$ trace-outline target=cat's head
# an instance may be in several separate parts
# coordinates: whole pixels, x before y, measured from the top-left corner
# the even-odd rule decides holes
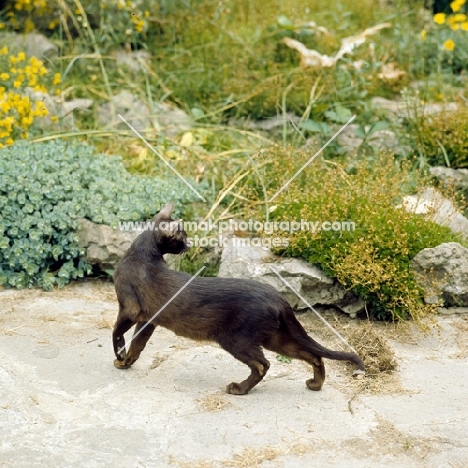
[[[174,207],[174,203],[170,203],[162,208],[158,214],[153,219],[155,228],[154,232],[158,248],[161,253],[180,254],[190,249],[187,243],[187,235],[183,228],[181,219],[177,220],[172,219],[171,215]]]

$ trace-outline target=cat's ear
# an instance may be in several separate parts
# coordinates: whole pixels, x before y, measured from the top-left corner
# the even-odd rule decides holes
[[[158,228],[160,232],[166,236],[171,237],[172,237],[178,232],[183,231],[183,223],[182,225],[183,219],[178,219],[180,220],[170,221],[163,221],[159,223]]]
[[[174,203],[172,202],[163,207],[155,217],[162,218],[171,218],[171,215],[174,208]]]

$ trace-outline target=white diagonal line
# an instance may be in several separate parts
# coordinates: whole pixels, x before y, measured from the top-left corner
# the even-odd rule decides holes
[[[175,173],[195,194],[205,202],[207,201],[187,180],[173,167],[169,163],[153,146],[149,144],[146,140],[121,114],[118,114],[118,116],[145,144]]]
[[[206,266],[201,267],[196,274],[175,294],[156,312],[150,320],[146,322],[144,326],[135,334],[132,337],[128,344],[130,344],[148,325],[179,295],[206,267]],[[125,346],[116,351],[119,355],[125,347]]]
[[[294,175],[294,176],[287,181],[280,190],[278,190],[268,202],[269,203],[273,201],[302,171],[330,144],[356,117],[354,114],[349,121],[337,132],[310,158],[308,162],[303,165]]]
[[[269,265],[270,269],[293,291],[319,318],[340,338],[340,340],[344,343],[356,354],[358,354],[356,350],[347,342],[345,338],[330,325],[314,308],[304,297],[289,284],[271,265]]]

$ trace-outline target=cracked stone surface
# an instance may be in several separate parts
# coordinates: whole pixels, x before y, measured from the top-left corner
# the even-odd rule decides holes
[[[310,368],[302,362],[280,363],[272,353],[266,353],[272,367],[265,379],[247,396],[238,397],[224,394],[226,383],[246,377],[247,368],[218,347],[204,342],[194,342],[176,336],[164,329],[158,329],[132,369],[124,371],[114,368],[110,330],[118,311],[112,284],[86,280],[51,293],[35,290],[0,290],[0,465],[19,467],[107,467],[115,465],[134,467],[222,467],[227,466],[302,467],[468,467],[468,375],[467,356],[468,317],[465,313],[436,317],[437,328],[425,335],[416,330],[412,339],[391,339],[389,343],[397,355],[402,392],[373,394],[359,393],[352,401],[353,415],[347,403],[356,393],[350,370],[340,363],[326,360],[328,376],[322,391],[313,393],[305,388],[305,380],[310,377]],[[209,411],[199,403],[216,397],[220,403],[219,411]],[[314,335],[322,344],[337,349],[337,342]]]

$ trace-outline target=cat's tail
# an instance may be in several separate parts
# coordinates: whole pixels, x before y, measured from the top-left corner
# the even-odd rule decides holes
[[[359,371],[365,372],[365,367],[364,363],[357,354],[348,352],[337,351],[333,351],[324,347],[314,340],[309,336],[295,316],[292,308],[289,307],[281,312],[280,319],[288,329],[290,333],[298,343],[312,353],[321,357],[333,360],[347,361],[355,364]]]

